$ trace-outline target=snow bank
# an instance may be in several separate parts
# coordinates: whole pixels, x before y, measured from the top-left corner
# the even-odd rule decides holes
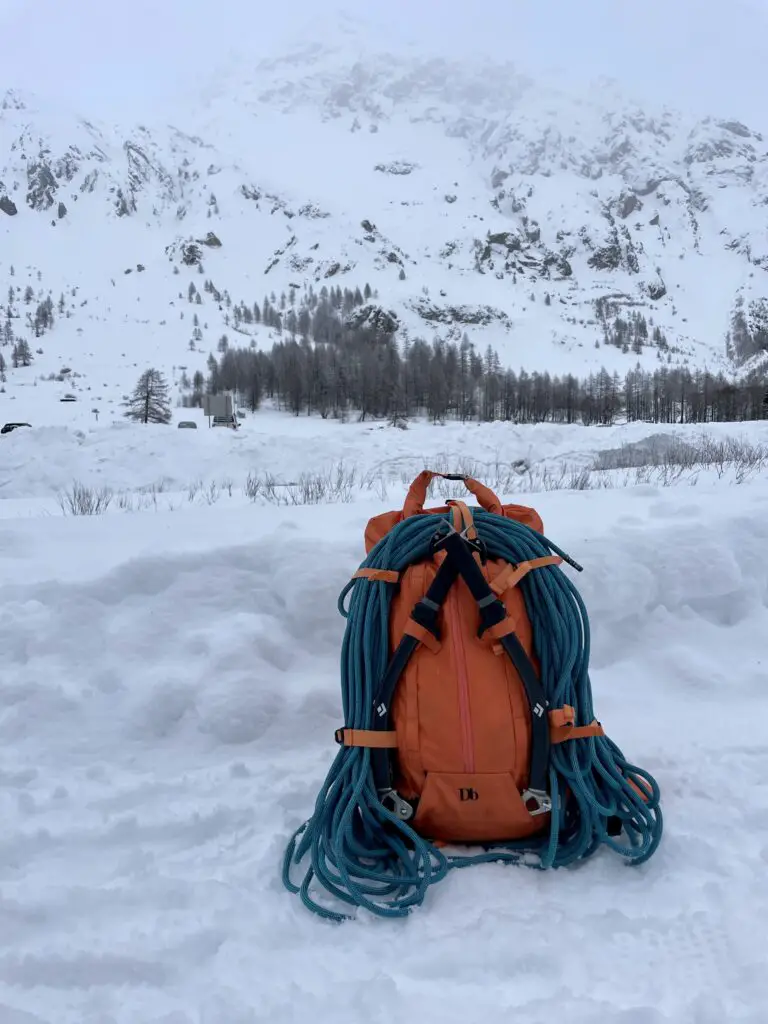
[[[768,764],[765,638],[768,634],[768,483],[760,479],[744,485],[546,494],[537,499],[548,534],[586,566],[579,582],[594,630],[593,683],[597,712],[614,741],[660,780],[666,823],[664,843],[650,864],[632,870],[606,852],[577,870],[548,874],[491,866],[458,872],[433,890],[423,908],[404,923],[359,920],[339,928],[314,920],[280,885],[280,859],[289,833],[308,815],[334,753],[333,730],[340,722],[338,660],[343,624],[334,607],[337,594],[361,558],[365,518],[383,507],[378,500],[321,508],[204,507],[146,516],[5,520],[0,538],[5,584],[0,597],[0,790],[5,825],[0,842],[0,1022],[11,1024],[331,1024],[417,1020],[593,1024],[710,1024],[763,1021],[768,998],[762,938],[768,907],[763,881],[768,861]]]
[[[125,491],[182,492],[194,485],[231,484],[241,493],[249,475],[271,475],[280,483],[294,482],[309,471],[322,474],[355,473],[355,497],[382,493],[381,488],[393,485],[393,493],[425,467],[475,473],[488,482],[517,490],[542,491],[557,485],[560,472],[587,468],[598,462],[606,467],[641,465],[643,460],[663,461],[688,445],[695,447],[703,436],[719,443],[728,438],[768,448],[768,421],[687,426],[637,423],[588,428],[551,424],[517,426],[506,422],[433,425],[417,421],[404,431],[379,422],[343,423],[264,410],[246,418],[240,430],[209,429],[200,410],[176,409],[177,420],[197,420],[199,430],[122,422],[92,426],[82,408],[76,413],[70,408],[73,424],[19,429],[0,438],[0,499],[51,499],[77,481],[89,487]]]

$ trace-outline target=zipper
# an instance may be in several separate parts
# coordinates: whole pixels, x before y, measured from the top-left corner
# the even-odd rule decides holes
[[[459,712],[464,770],[467,775],[475,772],[475,760],[470,708],[468,672],[458,597],[456,589],[460,581],[456,581],[447,598],[446,603],[449,616],[451,635],[458,686]]]

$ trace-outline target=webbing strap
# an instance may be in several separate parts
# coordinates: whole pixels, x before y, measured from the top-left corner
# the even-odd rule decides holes
[[[548,715],[550,732],[550,743],[559,744],[570,740],[594,737],[604,735],[603,727],[597,720],[593,720],[590,724],[582,726],[575,726],[575,720],[576,716],[574,707],[570,705],[563,705],[562,707],[550,710]]]
[[[441,644],[431,631],[411,618],[409,619],[404,628],[404,635],[414,638],[417,642],[422,644],[434,653],[438,653],[441,649]]]
[[[550,727],[550,744],[557,745],[572,740],[596,737],[605,735],[604,730],[601,724],[595,720],[590,725],[582,726],[565,726],[558,728],[554,728]]]
[[[411,613],[411,622],[424,630],[423,635],[411,625],[412,632],[405,632],[391,657],[386,670],[374,694],[374,713],[373,720],[374,730],[383,732],[389,729],[390,717],[390,705],[398,682],[417,647],[429,636],[432,645],[440,643],[440,634],[437,624],[437,617],[451,587],[458,576],[458,568],[447,558],[440,566],[425,595],[416,604]],[[371,750],[371,769],[377,790],[381,793],[391,790],[391,762],[386,748]]]
[[[477,539],[477,531],[474,525],[474,521],[471,509],[462,501],[454,499],[446,502],[447,506],[452,506],[455,510],[457,514],[454,518],[454,528],[459,532],[466,531],[466,535],[469,540],[473,541]],[[461,525],[461,530],[459,527],[459,522]]]
[[[400,576],[398,572],[391,570],[367,568],[360,568],[353,574],[352,579],[363,579],[371,581],[380,581],[394,584],[399,582]]]
[[[547,566],[561,564],[563,559],[558,556],[548,556],[521,562],[515,565],[507,565],[490,585],[492,591],[500,596],[518,584],[530,571]]]
[[[347,728],[340,728],[335,731],[335,739],[338,744],[348,747],[358,747],[374,749],[394,749],[398,747],[397,734],[395,730],[383,731]],[[555,711],[549,713],[550,742],[555,745],[572,740],[581,739],[605,735],[602,725],[595,720],[590,725],[582,726],[554,724]]]
[[[397,734],[394,730],[390,731],[382,731],[346,728],[336,729],[335,736],[336,742],[347,747],[361,747],[375,749],[397,749]]]

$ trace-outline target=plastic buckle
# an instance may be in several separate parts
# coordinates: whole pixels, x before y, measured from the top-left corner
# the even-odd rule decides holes
[[[522,800],[532,818],[552,811],[552,802],[550,797],[544,790],[530,789],[526,789],[522,794]],[[533,802],[533,807],[529,806]]]

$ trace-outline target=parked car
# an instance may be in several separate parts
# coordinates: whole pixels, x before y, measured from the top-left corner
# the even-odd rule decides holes
[[[180,421],[178,424],[178,429],[197,429],[197,423],[193,421]]]
[[[211,426],[216,427],[227,427],[231,429],[238,429],[239,424],[235,416],[231,415],[232,416],[213,416]]]
[[[31,427],[30,423],[6,423],[0,430],[0,434],[6,434],[20,427]]]

